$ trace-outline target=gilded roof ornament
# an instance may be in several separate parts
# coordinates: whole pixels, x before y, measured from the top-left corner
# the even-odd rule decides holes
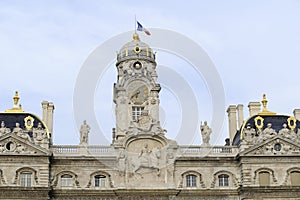
[[[19,100],[20,98],[18,94],[18,91],[15,91],[15,94],[13,98],[13,108],[6,110],[5,112],[9,113],[13,113],[24,112],[24,110],[22,110],[22,108],[20,104],[19,105]]]
[[[133,36],[133,41],[138,42],[140,41],[139,36],[137,33],[134,33]]]
[[[272,112],[267,109],[267,105],[268,101],[266,98],[266,94],[263,94],[263,98],[261,102],[262,102],[263,107],[262,112],[259,112],[258,115],[276,115],[276,113],[274,112]]]

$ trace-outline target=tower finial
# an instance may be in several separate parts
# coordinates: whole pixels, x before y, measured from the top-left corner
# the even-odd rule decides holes
[[[13,113],[24,112],[24,110],[22,110],[22,107],[20,103],[19,105],[19,100],[20,98],[18,94],[18,91],[15,91],[15,94],[13,98],[13,108],[6,110],[5,112]]]
[[[133,41],[138,42],[140,41],[139,36],[137,33],[134,33],[133,36]]]
[[[18,94],[18,91],[15,91],[15,96],[13,97],[14,105],[13,107],[15,108],[19,108],[18,103],[20,98]]]
[[[267,104],[268,100],[266,98],[266,94],[263,94],[263,98],[261,102],[262,102],[263,108],[263,112],[268,111],[267,108]]]
[[[268,101],[266,97],[266,94],[263,94],[263,98],[261,102],[263,106],[263,107],[262,111],[257,114],[262,115],[276,115],[276,113],[274,112],[272,112],[267,109],[267,105]]]

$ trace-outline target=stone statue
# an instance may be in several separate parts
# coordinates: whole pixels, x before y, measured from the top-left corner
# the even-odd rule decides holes
[[[287,128],[287,124],[285,122],[282,126],[284,127],[279,131],[279,135],[290,138],[290,135],[291,131]]]
[[[277,134],[275,130],[272,128],[272,124],[270,123],[268,123],[266,128],[263,130],[262,134],[263,140],[269,139],[270,138],[276,135]]]
[[[5,123],[3,120],[1,123],[0,134],[0,138],[3,134],[4,135],[11,132],[10,129],[5,127]]]
[[[202,136],[202,141],[203,145],[209,145],[210,137],[212,131],[210,127],[207,125],[207,121],[204,121],[204,122],[203,126],[201,121],[201,123],[200,128]]]
[[[16,127],[13,129],[13,133],[14,133],[18,136],[22,138],[31,142],[32,142],[32,140],[28,133],[21,128],[20,129],[20,124],[18,123],[16,123]]]
[[[18,133],[20,134],[22,132],[23,132],[22,128],[20,128],[20,124],[18,123],[16,123],[16,127],[14,128],[13,129],[13,133],[19,134]]]
[[[45,148],[47,148],[49,143],[48,137],[45,129],[42,128],[42,124],[39,121],[37,128],[33,128],[33,137],[34,143],[39,145]]]
[[[244,129],[243,133],[244,141],[248,143],[251,143],[256,142],[254,140],[256,133],[255,129],[251,127],[252,126],[248,123],[246,127],[246,129]]]
[[[87,145],[88,143],[88,135],[90,130],[90,126],[87,124],[86,120],[84,120],[82,126],[81,124],[80,133],[80,145]]]

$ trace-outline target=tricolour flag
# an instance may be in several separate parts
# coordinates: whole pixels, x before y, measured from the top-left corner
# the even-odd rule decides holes
[[[137,29],[138,31],[142,31],[146,33],[147,35],[151,35],[150,31],[145,28],[137,21],[137,25],[138,25]]]

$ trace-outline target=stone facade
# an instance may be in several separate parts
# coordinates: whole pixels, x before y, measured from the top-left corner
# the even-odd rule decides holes
[[[267,110],[265,95],[262,103],[264,109],[260,112],[261,103],[255,102],[259,110],[253,108],[253,101],[250,107],[250,117],[243,122],[242,105],[231,105],[228,110],[230,139],[226,146],[211,146],[209,142],[213,131],[206,122],[200,126],[203,144],[198,146],[179,146],[176,141],[167,138],[166,131],[161,126],[159,118],[159,98],[160,86],[157,82],[155,55],[148,45],[140,41],[138,35],[134,34],[133,40],[122,47],[118,54],[116,66],[118,72],[117,81],[114,85],[114,101],[116,105],[116,126],[113,130],[113,138],[111,146],[93,146],[88,144],[89,132],[91,128],[85,120],[80,128],[80,145],[53,145],[52,138],[54,104],[46,101],[42,102],[43,115],[41,119],[33,114],[24,112],[18,104],[18,93],[14,96],[14,107],[0,114],[1,127],[0,132],[0,199],[38,199],[107,200],[111,199],[120,200],[146,200],[150,199],[165,200],[241,200],[300,199],[300,126],[299,117],[280,115]]]

